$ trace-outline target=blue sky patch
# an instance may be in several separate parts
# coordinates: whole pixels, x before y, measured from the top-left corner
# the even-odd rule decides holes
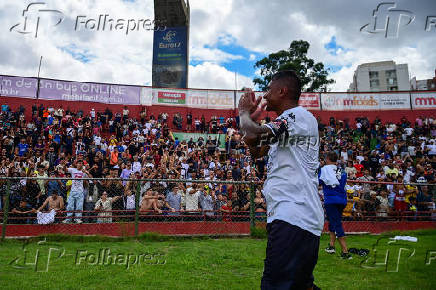
[[[332,36],[330,42],[329,42],[323,46],[328,52],[330,54],[336,56],[339,49],[340,49],[345,52],[350,50],[348,49],[347,49],[342,46],[337,44],[335,36]]]
[[[220,37],[217,44],[213,46],[206,45],[203,47],[213,49],[218,49],[226,53],[234,55],[239,55],[244,58],[238,59],[229,60],[220,64],[228,70],[250,78],[254,78],[255,74],[255,70],[254,66],[255,62],[261,59],[267,55],[265,54],[255,52],[245,48],[237,44],[236,39],[230,35],[225,35],[227,36]],[[194,66],[203,63],[203,61],[195,60],[191,60],[189,64]]]
[[[57,47],[60,49],[65,52],[69,54],[75,59],[83,63],[87,63],[89,62],[96,57],[96,56],[91,53],[88,49],[82,49],[78,47],[74,44],[70,44],[70,45],[62,47]]]

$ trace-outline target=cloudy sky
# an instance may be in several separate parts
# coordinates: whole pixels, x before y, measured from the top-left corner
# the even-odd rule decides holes
[[[386,38],[383,31],[376,33],[361,32],[360,28],[373,20],[373,10],[384,1],[314,0],[191,0],[190,54],[189,87],[235,89],[235,72],[237,72],[237,87],[252,86],[252,80],[257,73],[253,66],[255,62],[270,53],[287,48],[292,41],[303,39],[310,43],[309,57],[324,63],[330,70],[330,76],[337,82],[329,88],[333,91],[345,91],[352,79],[353,73],[359,63],[388,60],[393,60],[398,63],[409,63],[409,75],[422,79],[433,77],[436,66],[436,0],[388,1],[393,3],[378,11],[377,21],[384,24],[387,14],[391,15],[389,31],[393,36]],[[126,35],[125,30],[105,31],[86,30],[80,25],[75,29],[77,15],[83,19],[98,19],[100,14],[107,14],[114,19],[154,19],[153,0],[56,0],[20,1],[0,0],[0,74],[27,76],[37,76],[40,56],[43,56],[41,77],[80,81],[110,82],[126,84],[151,85],[153,32],[142,29],[133,31]],[[60,12],[29,14],[25,31],[22,13],[27,5],[36,2],[45,2],[37,9],[52,9]],[[399,11],[387,11],[388,6],[395,6],[394,10],[403,10],[403,15],[395,27]],[[40,15],[37,38],[35,37],[36,15]],[[427,23],[427,16],[434,16],[434,26]],[[392,31],[399,26],[398,36]],[[59,14],[63,20],[57,25]]]

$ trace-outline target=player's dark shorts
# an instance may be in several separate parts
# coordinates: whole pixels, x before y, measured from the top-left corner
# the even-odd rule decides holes
[[[261,283],[261,289],[265,290],[274,289],[306,289],[312,287],[314,279],[313,275],[313,271],[317,262],[318,256],[320,237],[298,227],[281,220],[275,220],[267,225],[268,238],[266,252],[266,258],[264,262],[264,271]]]
[[[329,224],[329,231],[335,233],[337,237],[341,237],[345,236],[345,233],[342,224],[342,214],[344,209],[346,205],[342,204],[325,204],[324,206]]]

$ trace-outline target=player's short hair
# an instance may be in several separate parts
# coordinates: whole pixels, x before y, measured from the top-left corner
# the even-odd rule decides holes
[[[283,81],[289,89],[290,93],[290,94],[294,99],[298,101],[301,94],[302,85],[299,77],[295,71],[291,70],[284,70],[278,72],[273,75],[271,80],[274,81]]]

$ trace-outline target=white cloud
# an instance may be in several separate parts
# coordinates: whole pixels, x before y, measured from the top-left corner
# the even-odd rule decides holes
[[[218,63],[223,63],[233,61],[231,60],[243,59],[243,57],[244,56],[227,53],[223,51],[216,48],[196,47],[194,46],[191,51],[190,59],[192,60],[199,61],[204,61]]]
[[[373,10],[377,5],[378,1],[337,1],[321,2],[313,0],[299,1],[271,0],[267,1],[255,0],[191,0],[190,59],[204,63],[190,67],[190,87],[234,89],[234,73],[224,68],[221,64],[243,59],[240,54],[225,52],[217,48],[217,44],[242,46],[248,50],[265,54],[288,48],[292,40],[306,39],[311,44],[309,56],[328,65],[343,66],[340,70],[330,75],[337,82],[330,88],[343,91],[347,89],[355,69],[360,63],[391,59],[399,63],[408,63],[410,74],[420,79],[433,77],[436,61],[436,53],[433,42],[434,33],[423,31],[425,16],[436,12],[433,0],[421,0],[419,5],[412,1],[396,0],[398,8],[412,10],[416,16],[415,22],[403,29],[399,39],[385,39],[379,35],[360,34],[359,28],[369,21]],[[96,18],[101,14],[108,14],[114,18],[153,18],[153,0],[127,2],[119,0],[96,1],[74,0],[57,1],[47,0],[47,7],[63,11],[65,19],[59,26],[44,28],[43,24],[38,38],[9,31],[10,27],[22,20],[21,12],[30,1],[0,1],[0,74],[36,76],[40,55],[44,56],[41,76],[45,77],[85,81],[95,81],[134,84],[149,84],[151,80],[153,32],[149,31],[135,32],[128,35],[119,31],[94,32],[86,31],[74,31],[75,17],[79,15]],[[75,52],[86,52],[94,56],[85,64],[62,49],[75,44]],[[338,44],[346,49],[336,49],[336,55],[329,54],[324,45],[330,41],[334,35]],[[238,75],[238,86],[252,86],[250,78]],[[255,53],[250,53],[248,60],[255,61]]]
[[[212,63],[207,62],[194,66],[190,66],[189,69],[190,87],[196,88],[219,89],[235,89],[235,73],[230,71],[223,67]],[[253,87],[253,84],[250,78],[238,74],[236,80],[238,89],[245,87]]]

